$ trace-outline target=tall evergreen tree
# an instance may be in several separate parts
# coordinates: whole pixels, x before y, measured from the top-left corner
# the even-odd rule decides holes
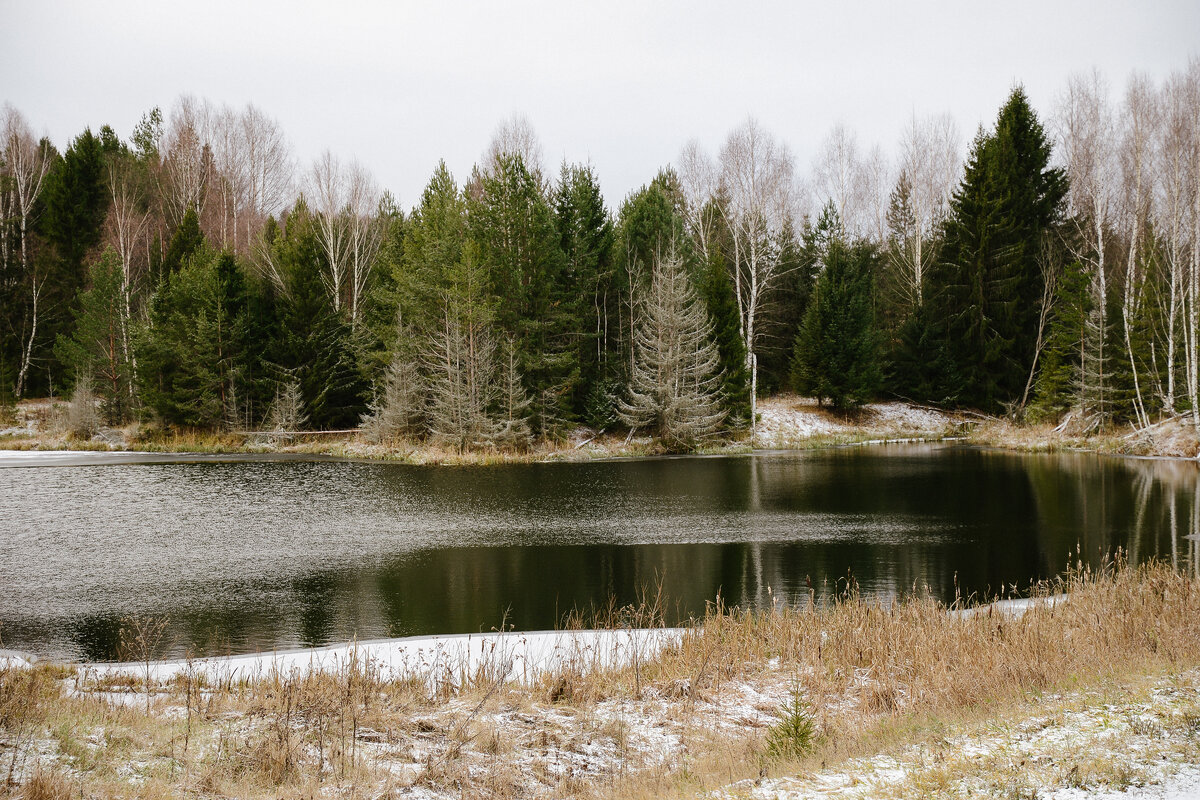
[[[481,261],[490,270],[491,294],[497,299],[496,322],[502,332],[516,339],[521,371],[532,398],[533,421],[540,435],[552,435],[571,414],[571,402],[579,377],[578,355],[574,341],[577,295],[572,292],[553,212],[537,175],[527,168],[520,155],[499,154],[494,169],[477,175],[478,192],[472,199],[469,217],[471,238]]]
[[[710,259],[701,280],[698,293],[706,308],[712,327],[714,342],[718,349],[722,377],[721,398],[729,419],[742,424],[748,424],[750,409],[750,377],[747,369],[744,341],[739,330],[739,314],[733,286],[722,251],[715,247],[710,249]]]
[[[152,299],[148,325],[137,340],[142,403],[163,422],[172,426],[196,428],[218,428],[227,416],[226,400],[237,391],[232,381],[242,354],[236,352],[231,331],[245,324],[235,316],[237,303],[230,303],[219,280],[217,262],[221,257],[206,249],[195,254],[177,271],[166,278]]]
[[[829,400],[835,408],[844,409],[860,405],[871,399],[879,389],[882,379],[873,309],[873,276],[880,260],[873,247],[865,243],[848,246],[836,237],[827,245],[821,271],[795,343],[792,382],[799,390],[817,397],[819,401]]]
[[[204,246],[205,240],[199,224],[199,218],[195,208],[188,208],[174,232],[161,261],[157,266],[157,274],[152,275],[152,280],[155,285],[165,277],[178,271],[189,258]]]
[[[648,284],[653,264],[659,256],[674,248],[677,256],[681,258],[689,275],[697,269],[686,231],[682,197],[678,187],[678,180],[671,170],[665,168],[647,185],[634,192],[621,203],[615,230],[614,257],[615,266],[611,288],[617,302],[617,334],[615,338],[616,349],[621,354],[619,375],[627,375],[632,367],[635,326],[638,297]]]
[[[323,255],[311,215],[301,202],[289,217],[285,231],[276,241],[276,257],[284,272],[285,290],[277,303],[280,335],[269,355],[281,383],[294,380],[299,384],[308,422],[316,428],[342,428],[356,425],[365,411],[368,390],[354,346],[349,323],[334,309],[323,281]]]
[[[1045,235],[1059,217],[1067,186],[1063,172],[1049,166],[1051,146],[1022,88],[1015,88],[1000,112],[994,132],[977,134],[962,183],[952,199],[944,245],[934,276],[934,311],[939,338],[948,355],[947,385],[953,401],[994,411],[1021,396],[1034,358],[1043,281],[1038,260]]]
[[[87,129],[76,137],[49,174],[44,195],[46,208],[41,220],[43,233],[53,245],[64,266],[66,275],[74,279],[76,286],[81,279],[86,255],[99,243],[108,203],[105,169],[105,155],[102,140]]]
[[[565,259],[562,284],[564,293],[575,298],[575,346],[580,375],[572,403],[575,413],[586,416],[588,398],[606,390],[602,383],[613,378],[609,357],[608,303],[616,299],[609,297],[612,278],[613,224],[606,209],[595,172],[590,166],[568,165],[564,163],[555,192],[555,210],[561,248]]]
[[[655,260],[648,288],[640,305],[634,345],[634,356],[627,396],[619,405],[620,420],[632,428],[648,428],[654,431],[668,449],[688,449],[717,433],[726,415],[721,402],[720,354],[713,340],[713,332],[706,308],[692,289],[685,265],[676,252],[668,250]]]

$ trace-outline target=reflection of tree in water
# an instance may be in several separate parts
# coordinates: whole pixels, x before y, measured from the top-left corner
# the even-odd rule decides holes
[[[1084,562],[1094,566],[1121,547],[1136,564],[1154,558],[1169,560],[1175,567],[1188,566],[1200,576],[1200,536],[1194,535],[1200,531],[1200,465],[1189,461],[1158,459],[1116,458],[1085,454],[1057,454],[1024,459],[1034,492],[1046,547],[1044,568],[1047,574],[1061,573],[1076,559],[1076,548]]]

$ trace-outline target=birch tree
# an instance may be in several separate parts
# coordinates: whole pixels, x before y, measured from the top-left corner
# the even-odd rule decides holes
[[[346,183],[346,201],[343,213],[346,230],[347,270],[349,296],[348,305],[352,329],[357,329],[363,311],[363,307],[372,274],[382,242],[384,229],[380,212],[380,205],[383,199],[381,190],[369,171],[355,160],[349,167]]]
[[[342,214],[347,192],[347,176],[339,159],[328,148],[313,163],[307,175],[307,187],[316,219],[319,241],[325,257],[325,273],[322,278],[335,311],[340,312],[342,308],[342,295],[345,287],[351,254],[349,244],[349,233]]]
[[[267,217],[279,213],[288,201],[293,182],[294,164],[291,145],[277,122],[252,104],[248,104],[241,117],[242,133],[245,151],[246,190],[244,220],[246,245],[253,241],[254,233]]]
[[[515,114],[499,123],[494,133],[482,161],[482,172],[486,174],[495,174],[504,158],[519,157],[524,166],[544,184],[545,174],[543,159],[543,146],[530,120],[524,114]]]
[[[1167,282],[1167,317],[1165,322],[1166,378],[1162,407],[1170,414],[1175,413],[1177,367],[1180,353],[1187,350],[1188,305],[1186,297],[1189,286],[1189,219],[1192,206],[1191,195],[1195,183],[1188,171],[1193,135],[1193,113],[1190,107],[1186,75],[1176,73],[1168,78],[1161,92],[1161,121],[1157,127],[1154,212],[1156,229],[1163,242],[1163,256]],[[1190,385],[1185,391],[1191,396]]]
[[[947,115],[918,118],[914,116],[904,131],[900,146],[896,187],[893,191],[893,210],[905,218],[889,220],[892,236],[889,241],[889,260],[904,303],[914,308],[924,301],[926,275],[936,259],[935,234],[949,207],[949,202],[961,168],[960,138],[953,119]]]
[[[822,142],[812,168],[812,188],[820,204],[831,200],[848,237],[855,238],[862,236],[868,227],[866,223],[868,201],[864,165],[860,155],[857,139],[854,133],[843,125],[836,125]]]
[[[689,235],[695,243],[699,254],[705,263],[710,262],[710,251],[717,220],[712,204],[719,191],[720,176],[717,166],[694,138],[684,148],[678,160],[678,173],[684,198],[684,213]]]
[[[15,397],[22,397],[30,366],[39,323],[40,303],[46,278],[31,267],[29,255],[29,229],[35,205],[41,193],[54,155],[47,139],[36,140],[22,114],[7,103],[3,110],[2,134],[3,138],[3,171],[9,179],[10,191],[4,192],[9,198],[6,204],[17,221],[20,272],[29,287],[30,315],[27,339],[23,344],[19,369],[14,389]],[[8,263],[7,252],[4,264]]]
[[[136,375],[136,357],[132,343],[131,330],[135,288],[144,264],[137,262],[151,222],[151,212],[146,199],[138,166],[127,153],[109,160],[108,165],[109,212],[106,221],[108,245],[114,249],[121,263],[121,347],[125,361],[130,365],[132,373]],[[130,380],[127,387],[130,403],[134,396],[134,382]]]
[[[728,201],[723,207],[734,244],[733,263],[734,286],[739,310],[739,327],[745,345],[751,381],[751,437],[753,441],[756,424],[756,403],[758,370],[756,353],[760,335],[758,319],[764,301],[782,273],[781,238],[791,220],[795,195],[794,163],[790,151],[751,118],[730,134],[720,153],[720,183]]]
[[[162,155],[163,175],[160,191],[165,207],[168,226],[177,227],[190,207],[203,219],[213,172],[213,160],[210,142],[212,111],[208,103],[189,95],[183,95],[178,99],[171,113],[161,150]]]
[[[1158,110],[1154,88],[1144,76],[1134,76],[1129,85],[1123,110],[1120,157],[1122,173],[1121,222],[1126,234],[1126,259],[1121,309],[1123,335],[1133,388],[1133,410],[1138,427],[1148,427],[1150,423],[1142,385],[1143,381],[1134,347],[1134,327],[1143,302],[1142,289],[1145,276],[1143,265],[1139,257],[1150,215],[1152,195],[1153,135]]]

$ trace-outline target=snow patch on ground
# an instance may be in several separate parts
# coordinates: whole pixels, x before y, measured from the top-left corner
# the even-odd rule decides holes
[[[960,421],[955,415],[898,401],[868,404],[853,417],[841,417],[819,407],[814,399],[785,394],[760,400],[756,445],[760,447],[783,449],[794,447],[813,437],[864,435],[883,439],[902,438],[941,438],[952,433]]]
[[[1044,714],[1018,720],[998,720],[966,733],[949,734],[943,739],[905,748],[902,752],[849,760],[834,769],[824,769],[808,774],[738,782],[713,795],[724,800],[806,800],[810,798],[988,797],[995,796],[1057,800],[1152,798],[1171,800],[1200,797],[1200,674],[1192,672],[1179,685],[1154,687],[1148,698],[1101,701],[1085,695],[1043,698]]]
[[[337,674],[351,668],[375,670],[382,680],[397,681],[418,677],[453,688],[483,673],[493,680],[503,679],[529,684],[545,673],[566,669],[586,671],[625,666],[636,658],[644,662],[664,646],[679,641],[684,629],[644,629],[516,632],[412,637],[369,641],[291,651],[195,659],[180,659],[142,663],[83,664],[79,669],[91,680],[126,676],[142,680],[149,670],[150,681],[162,683],[187,672],[218,682],[258,679],[272,675],[302,674],[313,670]]]

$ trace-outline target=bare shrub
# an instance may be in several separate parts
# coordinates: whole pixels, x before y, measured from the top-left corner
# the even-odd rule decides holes
[[[76,382],[72,398],[67,407],[66,418],[66,428],[68,433],[79,438],[90,438],[98,432],[101,426],[101,419],[97,407],[98,399],[94,391],[93,381],[90,375],[85,374],[79,376]]]
[[[277,385],[276,393],[269,409],[265,424],[267,429],[272,431],[287,432],[299,430],[307,423],[307,415],[304,410],[303,398],[299,382],[293,377],[288,377]]]

